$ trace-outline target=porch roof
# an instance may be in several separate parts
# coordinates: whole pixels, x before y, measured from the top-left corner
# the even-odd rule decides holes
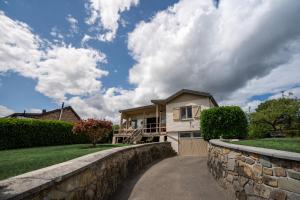
[[[121,113],[123,113],[132,112],[146,110],[155,109],[155,105],[153,104],[149,105],[143,106],[132,108],[121,110],[118,111]]]

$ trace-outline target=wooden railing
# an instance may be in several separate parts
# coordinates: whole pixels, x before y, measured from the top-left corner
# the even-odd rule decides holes
[[[147,123],[145,127],[136,128],[139,129],[140,129],[143,134],[147,134],[160,133],[164,133],[166,132],[166,128],[165,124],[149,123],[148,125]],[[114,131],[114,134],[131,135],[137,129],[130,127],[127,129],[125,128],[117,130]]]

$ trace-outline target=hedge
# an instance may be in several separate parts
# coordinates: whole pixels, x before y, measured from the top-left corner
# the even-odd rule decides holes
[[[241,139],[247,137],[247,131],[248,123],[247,118],[245,114],[240,107],[236,106],[226,106],[222,107],[217,107],[202,111],[201,113],[200,120],[201,129],[203,136],[205,140],[214,139],[218,139],[221,137],[225,139],[234,139],[232,138]]]
[[[21,148],[42,146],[61,145],[69,144],[88,143],[88,138],[84,135],[76,135],[72,133],[73,124],[65,122],[60,121],[46,120],[24,119],[2,118],[0,121],[0,150],[6,149]]]

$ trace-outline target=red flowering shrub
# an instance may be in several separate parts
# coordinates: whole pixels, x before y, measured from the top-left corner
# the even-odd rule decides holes
[[[86,120],[82,120],[74,124],[73,129],[73,133],[78,134],[84,134],[88,136],[93,146],[96,146],[96,143],[108,133],[112,130],[112,123],[111,121],[103,120],[88,119]]]

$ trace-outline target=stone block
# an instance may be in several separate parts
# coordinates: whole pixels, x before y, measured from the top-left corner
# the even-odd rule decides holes
[[[252,154],[251,153],[250,158],[254,160],[258,160],[260,156],[257,154]]]
[[[243,173],[246,177],[251,178],[252,178],[253,174],[251,166],[247,165],[244,165],[243,168]]]
[[[255,160],[252,159],[248,157],[246,157],[245,160],[246,163],[252,165],[255,163]]]
[[[239,176],[238,178],[239,184],[242,186],[240,187],[244,187],[246,183],[247,183],[249,179],[242,176]]]
[[[290,200],[299,200],[300,198],[300,194],[295,193],[291,192],[288,192],[287,195],[287,199]]]
[[[287,196],[286,192],[279,190],[273,190],[272,192],[271,190],[270,199],[275,200],[286,200]]]
[[[227,163],[227,170],[232,171],[234,171],[235,165],[235,159],[229,159]]]
[[[253,165],[253,171],[255,176],[261,176],[262,174],[262,165],[258,164],[254,164],[256,165]]]
[[[264,156],[260,158],[259,161],[263,166],[264,167],[266,167],[271,168],[272,166],[272,165],[269,158],[265,156]]]
[[[278,177],[286,177],[286,172],[284,168],[280,167],[274,167],[274,175]]]
[[[300,181],[298,180],[293,179],[289,178],[279,178],[278,181],[278,187],[283,190],[291,191],[292,192],[299,193],[300,195]]]
[[[300,180],[300,172],[299,172],[292,170],[287,170],[287,173],[289,177],[295,179]]]
[[[246,194],[251,194],[252,195],[254,193],[253,182],[252,180],[249,180],[247,184],[244,186],[244,191],[245,189]]]
[[[274,187],[278,187],[278,180],[276,178],[269,176],[264,175],[263,178],[263,183],[269,186]]]
[[[273,174],[273,170],[274,169],[270,168],[263,167],[263,173],[264,175],[268,175],[272,176]]]
[[[228,174],[226,178],[227,181],[231,183],[233,182],[233,175],[229,174]]]

